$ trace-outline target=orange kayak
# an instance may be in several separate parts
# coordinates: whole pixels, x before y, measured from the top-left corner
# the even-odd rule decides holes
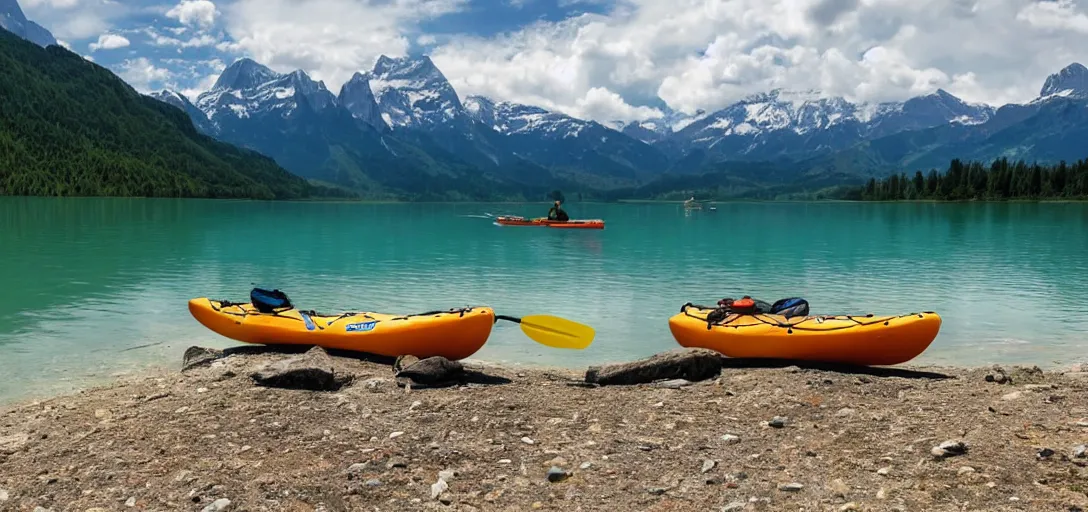
[[[549,220],[546,218],[537,218],[531,219],[523,217],[513,216],[500,216],[495,219],[498,224],[506,226],[539,226],[555,228],[582,229],[604,229],[604,221],[599,219],[585,220],[571,220],[565,221]]]
[[[270,313],[261,313],[250,303],[232,303],[203,298],[189,300],[188,307],[193,317],[204,326],[221,335],[241,342],[271,345],[311,345],[392,357],[411,355],[421,358],[440,356],[455,360],[467,358],[479,350],[487,341],[495,321],[494,311],[488,307],[455,308],[448,311],[403,315],[380,313],[346,313],[339,315],[323,315],[290,307]]]
[[[890,316],[819,316],[787,317],[771,314],[731,314],[708,326],[707,316],[715,309],[687,304],[682,311],[669,319],[669,328],[680,346],[712,349],[730,358],[766,358],[865,365],[895,365],[911,360],[927,349],[937,335],[941,324],[941,318],[937,313],[929,312]]]

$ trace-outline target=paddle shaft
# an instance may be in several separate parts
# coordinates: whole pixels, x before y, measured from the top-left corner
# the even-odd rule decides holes
[[[505,320],[521,324],[521,318],[508,316],[504,315],[496,315],[495,318],[496,322],[499,320]]]

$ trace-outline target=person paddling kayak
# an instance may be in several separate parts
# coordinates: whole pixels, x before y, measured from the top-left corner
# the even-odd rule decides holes
[[[562,209],[560,205],[560,201],[556,200],[553,205],[550,209],[548,213],[548,220],[566,221],[570,220],[568,214]]]

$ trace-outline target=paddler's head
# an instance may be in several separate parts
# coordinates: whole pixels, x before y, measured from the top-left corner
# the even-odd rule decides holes
[[[558,200],[557,199],[554,203],[554,205],[558,207],[559,205],[560,207],[560,201]]]

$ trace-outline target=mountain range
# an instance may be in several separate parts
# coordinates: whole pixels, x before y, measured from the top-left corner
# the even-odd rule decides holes
[[[300,70],[283,75],[245,57],[228,66],[214,86],[192,101],[171,90],[151,94],[188,112],[198,129],[223,140],[262,152],[302,177],[359,190],[396,195],[438,192],[426,182],[441,183],[453,194],[478,197],[562,188],[639,195],[638,189],[657,190],[666,181],[685,189],[706,181],[706,174],[727,173],[740,194],[789,183],[819,187],[856,182],[888,173],[945,166],[951,158],[1021,158],[1043,162],[1086,157],[1078,138],[1088,125],[1088,69],[1076,62],[1047,78],[1038,98],[1028,103],[994,106],[968,103],[944,90],[898,102],[860,104],[810,91],[775,90],[748,97],[719,111],[688,116],[670,111],[659,121],[598,123],[533,106],[475,96],[460,97],[436,65],[427,56],[394,58],[381,56],[371,70],[358,72],[335,94]]]
[[[360,70],[335,93],[300,69],[281,74],[249,58],[240,58],[225,69],[211,88],[191,98],[167,89],[149,96],[182,110],[200,133],[265,155],[290,172],[319,185],[333,186],[374,198],[476,200],[541,197],[556,189],[607,197],[655,197],[711,187],[720,195],[759,195],[787,189],[812,190],[839,184],[855,184],[872,177],[944,166],[953,158],[988,160],[1001,157],[1049,162],[1087,157],[1081,142],[1088,133],[1088,69],[1076,62],[1045,79],[1039,97],[1029,102],[998,107],[968,103],[944,90],[898,102],[860,104],[814,91],[774,90],[749,96],[720,110],[689,115],[666,109],[662,118],[633,122],[597,122],[534,106],[476,96],[460,96],[430,57],[379,57],[370,70]],[[47,30],[26,19],[15,0],[0,0],[0,26],[43,47],[57,42]]]

